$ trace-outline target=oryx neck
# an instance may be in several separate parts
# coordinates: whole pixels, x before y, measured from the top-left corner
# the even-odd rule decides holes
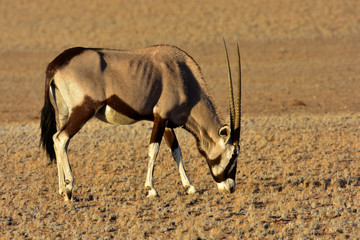
[[[220,136],[218,135],[218,131],[221,125],[221,124],[217,115],[214,107],[212,103],[209,98],[205,97],[205,98],[198,102],[198,104],[192,109],[189,117],[185,127],[189,132],[193,134],[196,139],[199,152],[203,155],[208,159],[209,155],[212,150],[220,141]]]

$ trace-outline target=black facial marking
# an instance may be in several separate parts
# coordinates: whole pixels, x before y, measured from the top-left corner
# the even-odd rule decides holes
[[[235,149],[230,160],[228,164],[224,170],[220,175],[216,176],[214,175],[212,171],[212,167],[217,165],[220,164],[221,159],[222,161],[221,154],[218,158],[211,160],[211,165],[210,162],[207,158],[207,160],[209,164],[211,174],[215,182],[219,183],[224,181],[229,178],[233,178],[231,179],[235,180],[236,171],[236,167],[237,163],[235,163],[235,165],[232,170],[231,168],[235,161],[238,156],[238,153],[236,149]],[[230,171],[231,169],[231,173]]]

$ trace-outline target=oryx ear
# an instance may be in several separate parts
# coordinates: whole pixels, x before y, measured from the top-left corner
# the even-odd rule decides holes
[[[231,135],[231,131],[229,126],[227,125],[222,126],[219,130],[219,136],[222,137],[222,138],[225,144],[228,141]]]

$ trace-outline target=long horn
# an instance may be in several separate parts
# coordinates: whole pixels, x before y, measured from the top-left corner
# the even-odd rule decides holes
[[[225,49],[227,66],[228,74],[229,93],[229,97],[230,113],[230,123],[231,135],[232,137],[234,132],[235,126],[234,128],[235,122],[234,124],[235,118],[234,120],[235,114],[234,98],[233,89],[232,78],[231,74],[231,70],[228,53],[226,44],[225,39],[223,39],[224,43],[224,47]]]
[[[235,125],[233,137],[233,145],[235,146],[239,144],[240,137],[241,123],[241,63],[239,46],[237,43],[238,64],[238,73],[239,71],[238,80],[238,84],[237,82],[238,88],[238,95],[236,107],[235,112]]]

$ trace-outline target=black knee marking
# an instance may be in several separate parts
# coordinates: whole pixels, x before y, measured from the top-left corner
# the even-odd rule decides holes
[[[155,114],[154,117],[154,123],[151,136],[150,143],[154,143],[156,142],[160,144],[161,142],[161,140],[164,134],[166,124],[166,120],[162,119],[159,115]]]
[[[177,138],[173,129],[172,128],[168,128],[165,130],[164,137],[165,139],[168,147],[173,151],[179,147],[179,144]]]

